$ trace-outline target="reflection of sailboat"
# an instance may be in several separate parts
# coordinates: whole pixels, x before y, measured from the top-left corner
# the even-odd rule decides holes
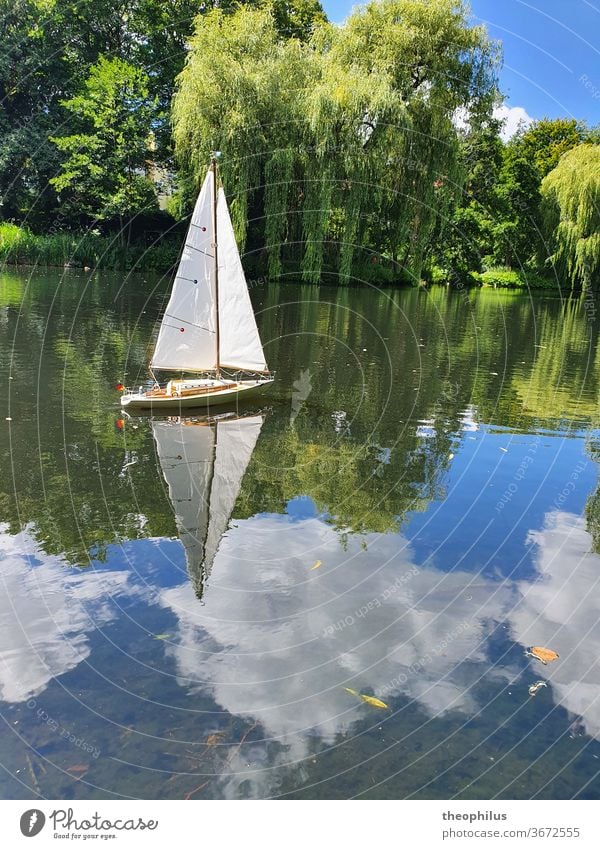
[[[188,570],[197,595],[201,597],[222,537],[226,530],[247,467],[251,457],[263,423],[263,415],[246,417],[197,420],[184,418],[170,421],[153,421],[152,426],[159,460],[174,509],[179,535],[185,549]]]
[[[157,382],[152,389],[125,390],[121,400],[122,406],[131,408],[204,407],[234,402],[241,396],[248,397],[264,390],[273,380],[268,370],[238,250],[223,188],[218,186],[216,159],[213,158],[194,209],[169,302],[163,317],[151,364],[151,369],[179,373],[181,378],[171,380],[162,388]],[[187,373],[195,376],[183,377]]]

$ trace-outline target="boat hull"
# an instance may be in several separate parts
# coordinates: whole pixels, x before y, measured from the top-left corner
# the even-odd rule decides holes
[[[150,390],[146,392],[125,392],[121,398],[122,409],[157,410],[203,409],[230,404],[254,397],[264,392],[274,381],[270,379],[247,380],[226,382],[220,381],[179,381],[180,386],[186,388],[170,387],[171,391],[161,390]]]

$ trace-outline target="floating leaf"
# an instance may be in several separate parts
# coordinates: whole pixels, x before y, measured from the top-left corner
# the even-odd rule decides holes
[[[529,695],[534,697],[538,691],[542,688],[548,686],[546,682],[542,680],[533,683],[528,689]]]
[[[388,705],[379,699],[373,696],[362,694],[355,690],[350,688],[345,687],[345,691],[353,695],[370,705],[376,707],[383,709],[388,709]]]
[[[539,660],[542,664],[546,665],[554,661],[560,657],[555,651],[544,647],[536,646],[527,648],[526,652],[526,656],[531,656]]]
[[[153,637],[156,640],[165,640],[171,637],[171,635],[167,633],[162,633],[164,634],[158,634]]]
[[[322,563],[320,560],[317,560],[314,565],[310,568],[311,571],[317,569],[321,567]]]
[[[360,698],[365,702],[370,705],[382,709],[388,709],[388,705],[379,699],[375,697],[367,695],[360,694]]]

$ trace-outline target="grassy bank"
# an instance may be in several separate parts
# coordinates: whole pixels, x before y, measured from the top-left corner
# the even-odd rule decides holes
[[[560,287],[556,277],[542,276],[534,272],[525,272],[504,268],[493,268],[480,273],[476,272],[472,272],[472,276],[476,282],[486,287],[517,289],[547,289],[556,290]]]
[[[166,271],[177,261],[182,242],[178,236],[163,236],[155,245],[138,239],[125,245],[118,235],[104,235],[94,232],[75,233],[63,232],[41,235],[32,233],[29,229],[9,223],[0,223],[0,263],[10,265],[73,266],[115,270],[130,269]]]
[[[503,267],[490,268],[482,272],[471,271],[464,274],[458,278],[445,270],[435,267],[429,272],[427,282],[449,285],[469,285],[495,288],[532,290],[537,289],[559,291],[560,285],[555,276],[547,276],[531,271],[526,272]]]
[[[147,233],[145,239],[138,238],[125,245],[119,235],[104,235],[94,231],[35,234],[26,228],[9,223],[0,223],[0,264],[12,265],[67,266],[111,270],[168,271],[177,261],[181,248],[182,234]],[[461,284],[496,288],[557,290],[559,286],[555,277],[545,277],[533,272],[523,272],[505,268],[494,268],[481,272],[470,272],[460,280]],[[355,283],[366,283],[376,286],[415,286],[416,281],[400,273],[393,263],[370,256],[356,261],[351,279]],[[265,277],[264,260],[251,252],[243,261],[249,277]],[[427,276],[427,282],[451,285],[457,281],[441,268],[433,268]],[[323,282],[339,284],[338,270],[325,266],[323,270]],[[297,264],[289,263],[283,267],[283,276],[293,278],[300,274]]]

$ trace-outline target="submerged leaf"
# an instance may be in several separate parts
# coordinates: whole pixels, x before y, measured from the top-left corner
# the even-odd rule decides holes
[[[66,771],[72,773],[79,775],[85,773],[89,769],[89,765],[85,764],[76,764],[66,768]]]
[[[158,634],[153,637],[156,640],[165,640],[171,637],[171,635],[167,633],[162,633],[164,634]]]

